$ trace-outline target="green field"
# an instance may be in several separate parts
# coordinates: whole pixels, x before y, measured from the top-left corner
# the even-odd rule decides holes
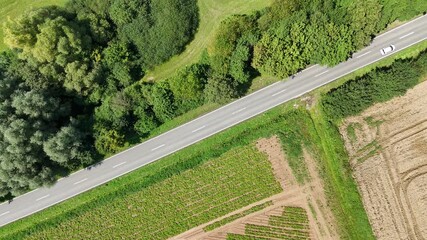
[[[51,5],[63,5],[69,0],[1,0],[0,15],[0,24],[1,28],[0,35],[0,51],[4,51],[7,47],[3,42],[3,25],[7,20],[9,18],[14,18],[18,16],[28,10],[39,7]]]
[[[177,56],[172,57],[168,62],[156,67],[151,71],[147,73],[144,79],[149,80],[158,80],[167,78],[171,76],[179,69],[198,61],[202,53],[213,38],[216,30],[222,20],[231,15],[238,14],[250,13],[254,11],[263,9],[271,4],[272,0],[198,0],[200,15],[200,25],[193,41],[186,47],[185,51]]]
[[[307,214],[305,210],[299,207],[284,207],[283,212],[281,216],[277,216],[273,215],[269,217],[268,225],[264,225],[248,224],[245,225],[245,235],[237,234],[227,234],[227,240],[261,239],[284,239],[301,240],[310,239],[309,228],[309,222]]]
[[[42,231],[30,235],[27,239],[90,239],[95,231],[97,236],[102,238],[149,239],[165,239],[255,202],[270,196],[281,191],[281,187],[274,177],[267,156],[252,146],[234,148],[221,156],[191,170],[186,171],[161,182],[135,192],[124,197],[119,197],[106,204],[99,205],[84,213],[72,218],[68,218],[58,224],[46,228]]]

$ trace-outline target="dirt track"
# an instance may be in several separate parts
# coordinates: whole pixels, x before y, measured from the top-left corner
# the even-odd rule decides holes
[[[423,82],[410,91],[404,96],[396,98],[388,102],[374,105],[359,116],[347,118],[340,129],[348,152],[351,158],[351,164],[354,170],[354,175],[358,184],[368,216],[377,239],[427,239],[427,189],[427,82]],[[353,128],[355,134],[351,133],[350,128]]]
[[[317,170],[316,162],[306,151],[304,156],[310,175],[310,181],[302,186],[298,185],[286,160],[280,144],[280,141],[276,136],[269,139],[260,139],[256,145],[260,151],[265,152],[268,156],[272,164],[274,174],[284,190],[283,192],[272,197],[246,207],[229,214],[224,217],[240,212],[253,206],[269,200],[273,200],[273,205],[263,210],[249,215],[234,221],[210,232],[204,232],[202,228],[210,223],[199,226],[177,236],[171,239],[225,239],[228,233],[233,233],[244,234],[245,224],[250,223],[256,224],[265,223],[271,215],[280,215],[284,206],[292,206],[301,207],[305,209],[308,215],[310,228],[310,235],[312,239],[339,239],[336,226],[335,220],[327,204],[323,189],[323,184]],[[217,221],[217,219],[209,223]]]

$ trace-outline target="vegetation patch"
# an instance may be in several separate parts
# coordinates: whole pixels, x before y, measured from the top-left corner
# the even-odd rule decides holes
[[[0,52],[6,50],[7,48],[3,41],[4,39],[3,25],[9,18],[13,19],[25,12],[31,9],[47,6],[54,5],[62,6],[70,0],[36,0],[38,1],[30,0],[3,0],[0,9]]]
[[[97,232],[97,236],[131,238],[135,236],[146,239],[164,239],[235,210],[279,192],[281,189],[274,177],[271,170],[271,165],[264,154],[260,153],[252,146],[233,149],[221,156],[193,169],[159,183],[100,207],[94,209],[73,219],[62,222],[58,225],[31,235],[28,239],[59,238],[77,238],[86,239],[91,237],[93,232]]]
[[[233,240],[246,239],[294,239],[296,240],[309,239],[309,223],[307,214],[304,209],[297,207],[285,207],[281,216],[277,216],[273,215],[269,217],[268,225],[264,225],[248,224],[245,225],[245,235],[235,234],[227,234],[227,239]]]
[[[269,206],[273,205],[273,201],[269,201],[262,204],[254,206],[240,213],[236,214],[230,216],[213,223],[203,228],[204,231],[211,231],[219,227],[231,222],[235,220],[243,217],[250,214],[261,210]]]
[[[349,124],[346,130],[347,132],[348,137],[349,135],[350,140],[354,142],[357,141],[356,130],[356,129],[360,129],[361,128],[361,124],[359,123],[352,123],[350,124]]]

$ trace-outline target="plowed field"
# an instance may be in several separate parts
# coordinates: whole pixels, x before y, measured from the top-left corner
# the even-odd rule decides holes
[[[427,82],[423,82],[410,91],[404,96],[396,98],[388,102],[374,105],[359,116],[347,118],[340,129],[344,139],[347,150],[351,158],[351,165],[363,199],[364,205],[376,236],[379,239],[427,239],[427,106]]]

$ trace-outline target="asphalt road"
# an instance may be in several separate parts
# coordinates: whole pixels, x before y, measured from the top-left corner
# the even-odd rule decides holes
[[[10,204],[4,203],[0,205],[0,226],[2,226],[58,203],[109,181],[188,146],[281,104],[337,79],[415,44],[427,39],[427,16],[423,16],[408,23],[376,37],[370,46],[357,53],[350,59],[332,68],[328,68],[317,65],[310,67],[298,74],[295,78],[275,83],[183,125],[105,160],[89,170],[82,170],[60,180],[50,188],[40,188],[16,198]],[[391,44],[395,45],[397,50],[383,57],[380,53],[381,48],[389,46]]]

